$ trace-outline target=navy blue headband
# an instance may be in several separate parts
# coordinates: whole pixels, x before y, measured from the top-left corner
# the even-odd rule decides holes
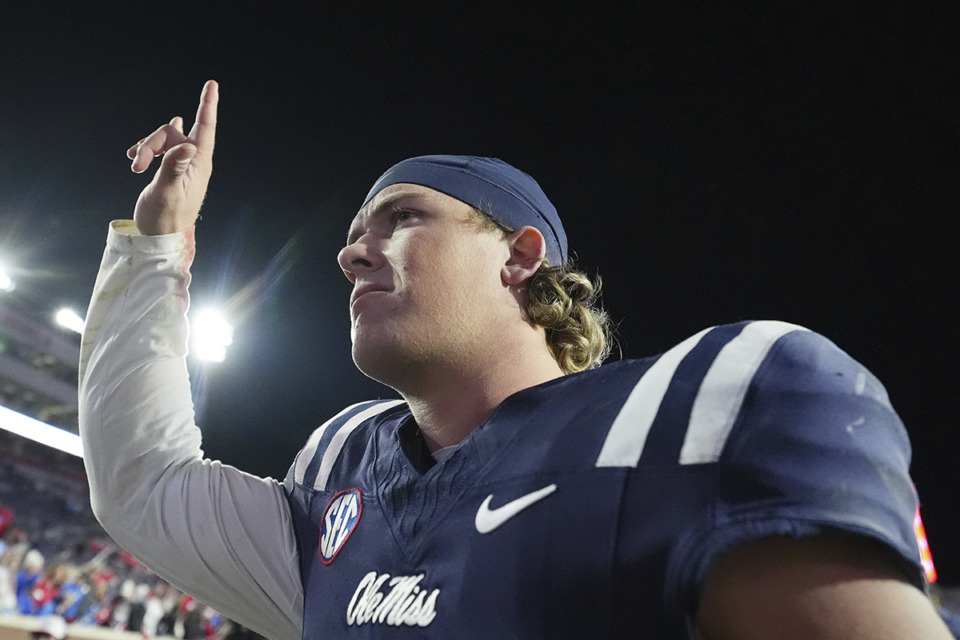
[[[387,170],[375,183],[365,198],[364,206],[383,189],[396,183],[409,183],[427,187],[448,195],[490,215],[503,224],[514,229],[529,225],[540,230],[546,240],[546,257],[551,266],[560,266],[567,261],[567,238],[556,209],[533,178],[499,159],[456,155],[427,155],[404,160]]]

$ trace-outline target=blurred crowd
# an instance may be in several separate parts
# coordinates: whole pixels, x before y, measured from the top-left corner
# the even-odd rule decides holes
[[[145,637],[172,636],[186,640],[211,640],[231,635],[232,625],[227,625],[218,613],[181,593],[162,580],[151,575],[123,552],[107,546],[83,564],[77,564],[62,555],[50,564],[36,548],[32,548],[19,530],[0,544],[0,612],[42,617],[57,616],[72,624],[81,624],[142,633]]]
[[[0,441],[3,463],[0,467],[0,613],[33,616],[52,629],[60,629],[61,622],[142,633],[144,637],[173,637],[185,640],[239,640],[261,638],[178,590],[152,573],[132,556],[114,544],[92,516],[81,466],[72,477],[62,465],[48,466],[24,451],[5,448]]]

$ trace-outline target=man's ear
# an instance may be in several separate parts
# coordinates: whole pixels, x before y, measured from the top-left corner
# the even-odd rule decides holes
[[[523,226],[508,235],[507,240],[510,251],[510,257],[503,267],[500,274],[505,285],[518,285],[532,276],[537,270],[544,260],[546,248],[544,237],[539,230],[531,226]]]

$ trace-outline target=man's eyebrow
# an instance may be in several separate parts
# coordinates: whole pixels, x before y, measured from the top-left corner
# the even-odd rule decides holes
[[[385,196],[377,202],[376,206],[368,212],[367,218],[375,218],[393,209],[397,202],[405,199],[414,198],[421,198],[422,194],[412,191],[396,191]],[[352,223],[347,236],[347,245],[354,244],[361,234],[358,228]],[[355,224],[357,218],[354,221]]]

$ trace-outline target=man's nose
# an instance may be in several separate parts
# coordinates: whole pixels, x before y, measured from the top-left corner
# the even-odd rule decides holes
[[[338,255],[338,262],[346,277],[353,283],[356,279],[357,274],[377,269],[382,261],[382,254],[363,237],[342,248]]]

